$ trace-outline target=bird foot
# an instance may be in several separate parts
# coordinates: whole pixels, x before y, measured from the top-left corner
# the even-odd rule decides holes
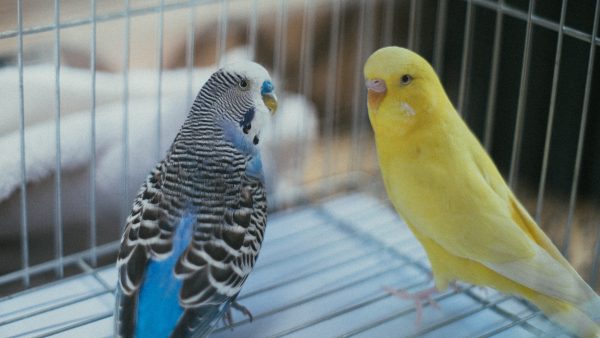
[[[393,296],[398,297],[402,299],[414,301],[416,317],[415,324],[416,327],[419,327],[422,321],[423,317],[423,310],[424,304],[428,303],[435,308],[440,309],[439,304],[431,296],[439,292],[436,287],[431,287],[427,289],[413,293],[408,292],[403,290],[399,290],[388,287],[384,287],[384,290]]]
[[[250,322],[254,321],[253,320],[253,316],[250,310],[246,307],[242,305],[235,301],[234,301],[232,302],[231,302],[230,306],[225,313],[223,320],[226,327],[228,327],[233,330],[233,320],[232,311],[231,309],[233,308],[237,310],[242,313],[249,318]]]

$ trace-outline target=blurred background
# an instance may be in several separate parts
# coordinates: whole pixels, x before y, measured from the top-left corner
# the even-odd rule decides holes
[[[273,75],[281,106],[264,144],[272,211],[313,202],[335,194],[363,191],[385,199],[366,110],[362,65],[371,52],[384,45],[401,45],[417,51],[433,63],[452,101],[487,149],[521,200],[584,278],[598,291],[598,267],[600,206],[600,57],[595,56],[598,44],[598,1],[534,0],[230,0],[14,1],[0,0],[0,292],[1,296],[82,272],[81,262],[92,268],[114,263],[121,231],[135,193],[151,167],[163,155],[177,131],[201,85],[220,64],[247,58],[263,64]]]

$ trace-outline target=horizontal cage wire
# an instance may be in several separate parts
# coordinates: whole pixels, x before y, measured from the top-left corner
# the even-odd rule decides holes
[[[261,254],[238,298],[254,315],[253,322],[235,312],[231,329],[220,323],[211,337],[389,337],[444,336],[485,337],[570,336],[527,301],[489,289],[462,284],[432,297],[437,304],[425,304],[422,323],[415,326],[416,308],[412,301],[391,296],[388,288],[415,292],[432,286],[431,268],[424,250],[388,202],[379,172],[373,134],[369,125],[362,66],[370,54],[382,46],[395,45],[411,48],[431,62],[456,108],[486,149],[517,196],[571,264],[594,290],[600,291],[600,154],[600,117],[599,76],[600,62],[595,50],[599,44],[600,1],[439,0],[155,0],[26,2],[0,1],[0,90],[3,106],[0,130],[0,266],[0,337],[112,337],[117,250],[131,204],[146,175],[165,154],[203,83],[219,67],[238,60],[253,60],[265,66],[273,76],[280,106],[261,142],[269,200],[269,220]]]

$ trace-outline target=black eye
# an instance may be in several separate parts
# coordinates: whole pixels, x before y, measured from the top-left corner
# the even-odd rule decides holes
[[[408,85],[413,79],[413,77],[412,76],[408,74],[404,74],[401,78],[401,82],[400,80],[401,85]]]
[[[248,80],[242,79],[238,84],[240,89],[245,90],[247,90],[249,86],[248,82],[246,81]]]

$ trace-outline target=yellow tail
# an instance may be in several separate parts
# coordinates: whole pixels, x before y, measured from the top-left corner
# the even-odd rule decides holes
[[[539,294],[530,298],[530,300],[536,305],[551,319],[578,336],[587,338],[590,337],[600,337],[600,326],[596,323],[586,314],[572,305],[554,298]]]

